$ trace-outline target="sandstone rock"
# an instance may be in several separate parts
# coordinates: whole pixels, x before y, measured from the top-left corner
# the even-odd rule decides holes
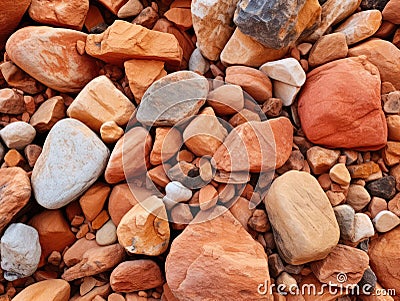
[[[18,301],[24,301],[28,300],[33,301],[40,301],[44,300],[51,301],[68,301],[70,296],[70,286],[68,282],[64,280],[60,279],[50,279],[35,283],[30,285],[25,288],[14,297],[13,300]]]
[[[63,98],[60,96],[55,96],[42,103],[41,105],[35,112],[32,116],[30,120],[30,124],[40,133],[48,131],[54,126],[54,124],[65,117],[65,107]]]
[[[110,144],[117,142],[123,135],[124,134],[124,130],[120,127],[118,125],[115,121],[108,121],[104,123],[103,123],[100,128],[100,134],[102,139],[105,143]]]
[[[36,80],[30,76],[18,67],[12,62],[8,61],[0,64],[0,70],[6,82],[12,87],[23,91],[29,94],[36,94],[41,92],[45,90],[45,86],[40,83]]]
[[[388,209],[392,212],[396,214],[396,215],[400,217],[400,195],[398,194],[396,194],[396,196],[388,202]]]
[[[347,199],[347,203],[354,208],[355,211],[359,211],[365,207],[367,206],[371,199],[371,198],[368,192],[362,185],[351,184],[348,190]]]
[[[268,264],[267,257],[261,245],[254,241],[237,220],[225,208],[217,206],[210,211],[199,213],[193,221],[172,243],[171,249],[166,261],[166,277],[168,285],[177,299],[190,301],[200,299],[206,301],[217,300],[234,300],[238,299],[245,300],[272,300],[271,296],[261,296],[252,288],[265,281],[269,281]],[[219,282],[224,283],[222,290]]]
[[[98,182],[94,184],[80,197],[79,202],[86,219],[89,221],[93,221],[98,215],[102,210],[105,203],[110,193],[111,189],[109,186],[101,182]]]
[[[306,75],[300,64],[296,59],[292,58],[288,58],[280,60],[265,63],[259,68],[263,72],[269,77],[275,80],[294,86],[300,87],[304,84],[306,79]]]
[[[398,115],[391,115],[386,118],[388,129],[388,140],[391,140],[400,141],[400,116]]]
[[[115,15],[117,15],[118,12],[121,7],[129,1],[127,0],[99,0],[100,3],[104,5],[107,9]]]
[[[41,254],[38,232],[33,228],[21,223],[12,223],[6,230],[2,236],[0,241],[1,261],[1,268],[4,272],[4,278],[8,281],[12,281],[32,275],[36,270],[38,266]]]
[[[340,155],[340,151],[327,149],[318,146],[314,146],[307,150],[307,160],[310,166],[313,173],[316,174],[322,174],[330,170],[330,169],[338,160]]]
[[[156,30],[155,28],[156,26],[155,25],[159,19],[158,10],[156,10],[151,6],[144,8],[137,17],[136,16],[132,22],[134,24],[140,25],[146,28]],[[162,19],[168,22],[173,26],[173,23],[165,19]],[[179,31],[179,29],[178,29],[174,26],[175,29]],[[164,32],[165,31],[159,30],[156,31],[160,31]],[[179,43],[180,42],[178,38],[177,38]]]
[[[340,230],[340,238],[343,240],[351,240],[354,238],[355,230],[354,222],[355,218],[355,210],[350,206],[346,204],[344,205],[340,205],[333,208],[335,214]]]
[[[338,244],[328,255],[327,257],[322,260],[311,263],[311,269],[319,280],[323,283],[331,283],[334,285],[355,285],[361,280],[364,273],[367,269],[369,265],[369,256],[363,251],[346,245]],[[340,281],[339,274],[344,274],[348,277],[344,282]]]
[[[124,249],[118,244],[114,244],[109,246],[91,248],[84,253],[81,261],[68,269],[63,273],[62,278],[67,281],[73,281],[73,280],[87,276],[91,276],[110,270],[124,260],[125,254]]]
[[[288,50],[288,46],[280,49],[273,49],[265,46],[248,36],[243,34],[237,27],[229,40],[226,44],[220,56],[222,62],[226,65],[243,65],[253,67],[259,67],[266,62],[275,60],[283,58]]]
[[[107,165],[104,176],[106,181],[111,184],[117,183],[125,179],[125,176],[130,177],[136,176],[144,173],[149,165],[149,156],[152,143],[152,139],[147,130],[141,127],[135,127],[128,131],[125,135],[120,138],[114,148]]]
[[[354,230],[355,228],[354,236],[352,240],[352,242],[360,242],[360,241],[373,236],[374,234],[374,228],[369,216],[363,213],[357,213],[355,214],[354,225]]]
[[[399,17],[400,2],[397,0],[390,0],[386,5],[383,10],[382,13],[384,20],[386,20],[391,22],[395,24],[400,24],[400,15]]]
[[[134,206],[131,210],[126,213],[120,222],[117,229],[118,242],[131,254],[143,254],[151,256],[157,256],[165,252],[168,247],[170,236],[170,231],[165,207],[161,199],[153,196]]]
[[[167,73],[164,69],[164,62],[160,61],[148,60],[143,60],[135,59],[124,62],[125,71],[129,82],[129,86],[138,104],[140,102],[143,96],[146,91],[154,82],[167,75]]]
[[[348,48],[346,40],[346,36],[340,32],[325,35],[318,39],[312,48],[310,52],[308,61],[311,67],[315,67],[338,59],[345,58],[348,52]]]
[[[63,259],[67,267],[73,266],[74,265],[81,261],[86,251],[92,248],[98,247],[98,245],[95,240],[88,240],[85,238],[81,238],[71,245],[64,254]]]
[[[232,116],[233,117],[229,119],[229,123],[232,127],[236,127],[247,122],[253,121],[260,122],[261,122],[261,119],[259,114],[253,111],[246,108],[244,108],[239,112]]]
[[[0,131],[0,136],[1,138],[8,148],[13,148],[19,150],[24,148],[33,141],[36,135],[36,130],[29,124],[25,122],[21,121],[17,121],[9,124]]]
[[[171,7],[168,11],[164,13],[164,17],[175,24],[178,28],[184,31],[189,29],[193,26],[191,9],[187,8],[173,7]]]
[[[382,232],[387,232],[393,229],[399,225],[400,223],[400,219],[398,216],[391,212],[386,210],[383,210],[377,214],[373,220],[373,223],[377,231]]]
[[[345,185],[345,186],[350,184],[351,178],[350,174],[344,163],[338,163],[331,168],[329,172],[330,179],[340,185]]]
[[[117,242],[116,227],[112,221],[113,220],[108,220],[96,233],[96,240],[97,244],[101,246],[105,246],[113,244]]]
[[[400,89],[400,76],[399,78],[400,70],[400,50],[390,42],[378,39],[372,39],[349,49],[348,56],[356,56],[365,55],[369,61],[377,67],[379,71],[381,78],[382,82],[390,82],[394,85],[396,89]]]
[[[110,279],[110,283],[113,290],[117,292],[123,292],[127,293],[130,292],[147,290],[152,289],[158,287],[162,285],[164,281],[161,272],[160,267],[154,261],[147,259],[139,259],[141,260],[126,261],[120,264],[115,268],[111,274]]]
[[[208,93],[209,87],[207,79],[191,71],[179,71],[168,75],[162,78],[151,85],[144,95],[137,112],[137,117],[138,121],[147,126],[172,126],[181,120],[196,114],[200,108],[205,102]]]
[[[278,178],[274,181],[264,201],[269,219],[271,223],[280,255],[287,262],[291,264],[301,264],[325,258],[333,249],[339,240],[340,231],[333,210],[329,201],[316,179],[306,172],[289,171]]]
[[[117,226],[122,218],[132,207],[138,203],[135,197],[132,193],[128,185],[129,184],[119,184],[114,186],[110,195],[108,205],[108,211],[113,222]]]
[[[77,30],[81,30],[83,26],[85,19],[89,9],[89,1],[87,0],[82,1],[78,0],[69,1],[61,0],[46,1],[40,0],[33,0],[29,8],[29,16],[35,21],[43,24],[47,24],[52,25],[56,27],[64,27],[73,29]]]
[[[234,114],[240,112],[244,107],[244,98],[242,88],[238,85],[224,85],[217,88],[209,93],[207,97],[207,102],[213,109],[218,115],[224,116]]]
[[[238,0],[209,1],[205,0],[193,0],[191,6],[192,18],[193,22],[193,26],[197,39],[197,44],[202,55],[208,59],[213,61],[218,60],[221,52],[225,46],[233,32],[234,28],[232,25],[232,19]]]
[[[80,55],[75,48],[78,41],[85,41],[87,36],[86,34],[68,29],[54,28],[43,26],[32,26],[22,28],[13,34],[7,42],[6,49],[8,55],[15,64],[31,76],[48,87],[61,92],[78,92],[92,79],[98,75],[99,68],[96,60],[86,55]]]
[[[28,176],[24,170],[18,167],[14,167],[10,168],[0,168],[0,187],[3,187],[0,191],[0,232],[4,231],[3,230],[12,219],[29,201],[31,194],[31,188],[30,181]]]
[[[282,104],[285,106],[291,106],[294,101],[300,89],[299,87],[290,85],[279,81],[273,81],[273,93],[275,97],[282,100]]]
[[[348,166],[348,169],[352,178],[357,178],[366,179],[370,177],[371,175],[380,171],[379,165],[374,162],[370,161],[365,163],[354,165]]]
[[[311,142],[333,148],[352,148],[362,150],[376,150],[386,145],[387,128],[380,102],[380,81],[379,72],[376,67],[369,63],[365,58],[348,58],[328,63],[315,69],[308,74],[308,78],[299,97],[298,111],[302,126],[307,137]],[[346,82],[342,79],[346,75]],[[317,103],[314,99],[319,99]]]
[[[150,155],[150,163],[155,166],[159,165],[175,156],[180,149],[183,143],[182,138],[182,134],[176,128],[158,127],[157,126],[156,131],[155,140]]]
[[[293,140],[293,129],[291,123],[287,118],[282,117],[264,122],[253,121],[244,123],[232,130],[218,150],[214,155],[214,159],[216,163],[217,169],[229,172],[247,171],[254,172],[267,171],[274,167],[279,168],[283,165],[290,156]]]
[[[93,288],[90,292],[81,297],[79,293],[73,296],[70,300],[70,301],[102,301],[109,296],[112,291],[109,283]],[[98,298],[102,299],[98,300]]]
[[[35,197],[39,204],[48,209],[56,209],[66,205],[78,197],[93,184],[102,173],[107,161],[109,155],[109,151],[103,143],[91,130],[78,120],[70,119],[63,119],[54,125],[47,137],[43,147],[43,150],[34,167],[31,179]]]
[[[377,9],[381,11],[383,10],[385,6],[389,1],[390,0],[362,0],[361,4],[361,8],[364,10],[373,9]]]
[[[69,107],[67,113],[69,117],[77,119],[81,121],[93,130],[98,132],[103,123],[109,121],[115,121],[118,125],[123,126],[127,124],[135,109],[134,105],[130,101],[123,93],[114,86],[110,79],[103,75],[94,79],[86,85],[82,91],[78,95]]]
[[[370,211],[371,217],[371,218],[375,218],[376,215],[380,212],[386,210],[388,210],[388,203],[384,199],[377,197],[373,197],[370,202],[368,208],[369,213]]]
[[[321,15],[321,7],[317,0],[307,0],[299,2],[285,2],[275,1],[260,3],[262,2],[254,1],[239,2],[237,11],[235,14],[234,22],[243,33],[248,35],[255,39],[265,46],[277,49],[292,45],[300,36],[304,30],[309,28],[320,21]]]
[[[22,114],[25,110],[25,105],[23,95],[14,90],[9,88],[5,88],[0,90],[0,111],[1,113],[10,114]]]
[[[381,24],[382,20],[382,16],[379,10],[369,10],[367,11],[363,11],[355,14],[350,17],[343,23],[337,28],[335,32],[340,32],[345,34],[347,43],[349,45],[351,45],[361,41],[373,35],[379,28]]]
[[[121,65],[126,61],[132,59],[137,59],[160,60],[179,65],[182,59],[182,51],[176,38],[170,35],[163,33],[149,30],[144,27],[120,20],[117,20],[101,34],[90,34],[87,38],[85,50],[90,55],[111,64]]]
[[[396,182],[395,178],[392,176],[387,176],[371,182],[366,186],[371,195],[383,198],[387,200],[391,199],[396,193],[396,187],[395,189]]]
[[[117,17],[122,19],[138,15],[143,9],[144,8],[142,3],[138,0],[128,0],[118,11]]]
[[[189,70],[203,75],[204,74],[210,69],[210,63],[204,58],[199,49],[200,48],[196,48],[192,53],[189,60],[188,66]]]
[[[383,151],[382,156],[386,165],[389,166],[393,166],[399,163],[400,157],[400,142],[388,141],[386,146]]]

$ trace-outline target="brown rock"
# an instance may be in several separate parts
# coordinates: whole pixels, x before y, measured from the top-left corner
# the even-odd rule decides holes
[[[372,161],[364,163],[355,165],[348,166],[348,169],[352,178],[357,178],[366,179],[370,177],[371,175],[376,173],[380,171],[379,165]]]
[[[346,40],[346,36],[342,33],[334,33],[325,35],[318,39],[316,43],[313,46],[309,55],[308,61],[311,67],[315,67],[338,59],[345,58],[348,52],[348,48]]]
[[[92,248],[98,247],[98,245],[95,240],[87,240],[86,238],[82,238],[78,240],[71,246],[71,247],[67,249],[63,256],[63,259],[67,267],[68,266],[69,267],[74,265],[81,261],[86,251]]]
[[[170,8],[166,13],[165,11],[164,17],[175,24],[178,28],[184,31],[190,29],[192,26],[192,17],[191,10],[187,8],[181,8],[178,7],[174,8]]]
[[[386,146],[384,149],[382,156],[386,164],[386,165],[391,166],[398,164],[400,160],[400,142],[388,141]]]
[[[152,289],[161,286],[164,282],[161,272],[160,267],[154,261],[146,259],[139,260],[127,261],[120,264],[115,268],[111,274],[110,279],[110,283],[113,290],[117,292],[124,292],[126,293],[131,292]]]
[[[217,206],[210,211],[199,213],[191,224],[173,241],[170,252],[166,261],[166,276],[168,285],[177,299],[190,301],[200,299],[205,301],[218,300],[272,300],[271,295],[261,296],[254,288],[265,281],[269,282],[268,263],[267,257],[261,245],[254,241],[241,225],[225,208]],[[223,287],[219,283],[224,283]]]
[[[116,16],[119,10],[128,0],[100,0],[98,1],[102,4],[110,11]]]
[[[56,122],[64,118],[65,116],[65,107],[63,98],[60,96],[54,96],[41,104],[37,111],[33,114],[30,120],[30,124],[39,132],[45,132],[50,130]]]
[[[92,222],[92,229],[95,230],[99,230],[110,218],[106,210],[102,210]]]
[[[386,20],[391,22],[395,24],[400,24],[400,17],[399,13],[400,7],[400,1],[396,0],[390,0],[386,5],[382,12],[382,13],[384,20]]]
[[[230,207],[229,210],[236,219],[241,223],[243,227],[246,231],[250,232],[250,229],[248,225],[249,221],[253,214],[255,210],[250,208],[250,203],[246,198],[242,197],[238,197]]]
[[[218,198],[218,193],[216,189],[213,185],[209,184],[200,189],[199,192],[199,201],[200,209],[204,211],[205,211],[213,207],[217,204]]]
[[[86,55],[80,55],[75,48],[77,41],[85,41],[88,36],[84,33],[72,30],[59,28],[54,28],[43,26],[31,26],[22,28],[13,34],[7,42],[6,49],[8,55],[15,64],[31,76],[48,87],[61,92],[78,92],[92,79],[98,75],[99,68],[96,60]]]
[[[34,144],[29,144],[31,145],[26,146],[24,150],[24,153],[28,163],[30,167],[34,167],[35,164],[42,151],[42,147],[39,146]]]
[[[149,29],[152,29],[159,18],[158,11],[153,8],[154,7],[149,6],[149,7],[144,8],[140,13],[132,22],[132,24],[135,24],[140,25]]]
[[[167,75],[166,71],[164,69],[164,62],[160,61],[148,60],[141,60],[135,59],[124,62],[125,71],[129,82],[129,86],[134,96],[137,103],[141,103],[140,102],[144,94],[151,84],[157,80]]]
[[[20,114],[24,112],[25,110],[25,105],[24,98],[22,94],[17,92],[15,89],[6,88],[0,90],[0,111],[1,113],[12,114]]]
[[[182,135],[176,128],[162,127],[157,127],[156,130],[155,140],[150,155],[150,163],[155,166],[161,164],[175,156],[181,147],[183,143],[182,139]]]
[[[29,224],[37,230],[39,235],[39,239],[42,250],[40,265],[44,263],[48,256],[54,251],[62,252],[64,248],[71,245],[75,240],[75,235],[71,231],[69,226],[67,222],[64,218],[62,212],[59,210],[46,210],[41,213],[36,215],[30,220]]]
[[[387,128],[385,118],[381,107],[380,94],[380,78],[378,69],[364,58],[349,58],[331,62],[315,69],[309,73],[305,84],[300,95],[298,105],[298,111],[302,126],[307,137],[311,142],[333,148],[349,148],[361,150],[376,150],[381,148],[386,144]],[[342,80],[344,75],[347,80]]]
[[[116,142],[123,136],[124,132],[124,130],[120,127],[118,125],[115,121],[108,121],[104,123],[103,123],[100,128],[100,133],[102,140],[106,143],[111,144]]]
[[[110,186],[100,182],[94,184],[80,197],[79,202],[83,212],[85,216],[88,221],[93,221],[99,214],[101,212],[111,190]]]
[[[356,56],[365,55],[370,62],[376,66],[379,70],[382,82],[390,82],[397,88],[395,89],[400,89],[400,50],[390,42],[378,39],[372,39],[349,49],[348,56]]]
[[[368,211],[370,212],[371,216],[371,218],[373,218],[380,212],[384,210],[388,210],[388,204],[385,199],[384,199],[377,197],[373,197],[370,203],[369,202]],[[389,203],[390,205],[390,202]]]
[[[327,149],[317,146],[315,146],[310,148],[307,152],[307,160],[310,166],[313,173],[316,174],[322,174],[328,171],[338,160],[340,155],[340,151]]]
[[[0,168],[0,187],[3,187],[0,191],[0,232],[2,232],[12,219],[28,202],[30,198],[31,194],[31,186],[29,178],[26,172],[22,169],[18,167],[14,167],[10,168]]]
[[[213,109],[217,114],[222,116],[234,114],[240,112],[244,107],[244,97],[242,89],[239,85],[224,85],[217,88],[209,93],[207,97],[207,102]]]
[[[35,301],[68,301],[70,296],[70,286],[68,282],[64,280],[60,279],[52,279],[38,282],[28,286],[15,296],[12,300],[19,301],[28,301],[26,300]]]
[[[77,30],[81,30],[83,26],[85,19],[89,9],[89,0],[75,0],[71,1],[59,0],[48,1],[38,0],[32,0],[31,4],[29,8],[29,16],[35,21],[43,24],[47,24],[52,25],[56,27],[64,27],[73,29]]]
[[[394,198],[389,201],[387,205],[389,210],[395,214],[400,217],[400,194],[396,194]]]
[[[86,17],[85,22],[85,26],[88,31],[91,32],[97,27],[95,26],[101,26],[101,24],[105,24],[105,21],[98,7],[92,4],[89,5],[89,10]]]
[[[104,177],[107,182],[111,184],[117,183],[125,179],[125,175],[132,176],[138,175],[145,172],[149,164],[149,156],[152,143],[152,138],[144,128],[140,127],[135,127],[128,131],[124,136],[119,139],[112,152],[106,168]]]
[[[398,115],[391,115],[386,118],[388,129],[388,140],[391,140],[400,141],[400,116]]]
[[[112,64],[121,65],[126,61],[132,59],[139,59],[160,60],[179,65],[182,59],[182,51],[176,38],[167,34],[149,30],[139,25],[135,25],[125,21],[117,20],[101,34],[93,35],[95,34],[88,35],[85,50],[90,55]]]

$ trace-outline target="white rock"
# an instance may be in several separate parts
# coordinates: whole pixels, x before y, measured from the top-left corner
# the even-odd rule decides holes
[[[63,207],[77,198],[89,188],[98,178],[102,174],[107,162],[109,155],[109,150],[93,131],[81,122],[75,119],[66,118],[55,124],[49,133],[44,144],[42,152],[37,161],[34,167],[31,180],[34,193],[36,199],[39,204],[48,209],[57,209]]]
[[[354,229],[355,227],[354,237],[351,242],[357,242],[373,236],[374,234],[374,228],[369,216],[363,213],[357,213],[355,214],[354,223]]]
[[[284,106],[290,106],[294,101],[296,97],[301,88],[291,85],[278,81],[273,81],[273,88],[274,96],[281,99],[283,103]]]
[[[260,67],[260,70],[264,72],[268,76],[273,79],[290,85],[300,87],[304,84],[306,79],[306,75],[303,69],[300,64],[296,59],[292,58],[287,58],[279,60],[266,63]]]
[[[203,57],[199,49],[197,47],[192,53],[190,58],[189,61],[189,70],[195,72],[202,74],[204,74],[209,70],[210,66],[209,62]]]
[[[36,135],[36,131],[33,126],[25,122],[21,121],[17,121],[9,124],[0,131],[0,135],[2,139],[8,148],[13,148],[18,150],[22,149],[33,141]]]
[[[387,232],[393,229],[399,225],[400,223],[400,218],[392,212],[387,210],[383,210],[377,214],[373,220],[373,224],[374,224],[377,231],[382,232]]]
[[[9,226],[2,237],[0,243],[1,263],[1,267],[4,271],[4,278],[9,281],[13,281],[17,279],[26,277],[31,275],[37,270],[41,255],[41,247],[39,241],[39,236],[37,230],[30,226],[20,223],[14,223]]]
[[[113,244],[117,241],[116,226],[112,221],[111,219],[103,225],[96,233],[96,241],[99,245],[104,246]]]
[[[138,0],[130,0],[120,8],[117,15],[121,19],[130,17],[138,15],[143,9],[144,8],[142,3]]]
[[[177,181],[173,181],[169,183],[165,186],[166,196],[164,197],[164,201],[175,203],[185,202],[192,198],[192,191]]]

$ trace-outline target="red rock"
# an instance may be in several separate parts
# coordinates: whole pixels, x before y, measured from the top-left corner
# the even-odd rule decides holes
[[[385,146],[387,137],[387,127],[385,117],[381,107],[380,92],[380,78],[378,69],[363,58],[348,58],[329,63],[315,69],[308,74],[306,83],[303,87],[299,100],[298,111],[303,129],[307,137],[311,142],[333,148],[350,148],[360,150],[376,150]]]
[[[97,182],[90,187],[80,198],[79,202],[81,206],[83,212],[88,221],[93,221],[102,210],[105,202],[106,201],[111,190],[109,186],[101,182]]]
[[[87,240],[86,238],[82,238],[78,240],[64,253],[63,259],[67,267],[72,266],[76,264],[82,260],[83,256],[84,253],[88,250],[95,247],[99,247],[95,240]]]
[[[98,1],[102,4],[116,16],[119,10],[128,0],[100,0]]]
[[[183,30],[186,30],[192,27],[192,19],[191,10],[186,8],[170,8],[164,15],[165,18],[172,22],[179,28]]]
[[[383,19],[387,21],[389,21],[395,24],[400,24],[400,1],[398,0],[390,0],[386,5],[382,12]]]
[[[114,186],[110,195],[108,205],[108,210],[111,218],[113,222],[117,227],[122,218],[132,207],[138,203],[135,197],[132,193],[128,185],[129,184],[121,184]]]

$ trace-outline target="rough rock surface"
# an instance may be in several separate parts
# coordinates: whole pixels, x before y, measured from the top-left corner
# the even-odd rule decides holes
[[[24,148],[33,141],[36,135],[36,131],[33,126],[28,123],[21,121],[17,121],[8,125],[1,130],[0,131],[0,136],[1,138],[8,148],[13,148],[19,150]]]
[[[64,280],[60,279],[47,279],[28,286],[16,295],[12,300],[19,301],[28,301],[26,300],[35,301],[44,301],[42,300],[51,301],[68,301],[70,296],[70,286],[68,282]]]
[[[54,125],[57,122],[65,117],[65,107],[63,98],[60,96],[56,96],[49,99],[42,104],[35,112],[32,116],[30,120],[30,124],[39,132],[45,132],[50,130]]]

